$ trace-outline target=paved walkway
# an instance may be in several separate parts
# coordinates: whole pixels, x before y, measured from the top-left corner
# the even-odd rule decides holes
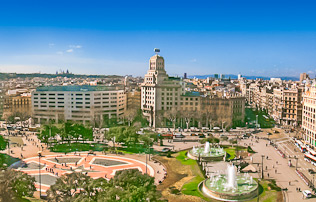
[[[286,188],[289,190],[284,193],[286,198],[285,202],[297,202],[302,200],[302,193],[295,190],[299,187],[302,190],[310,189],[308,187],[299,177],[295,172],[294,168],[288,166],[288,159],[283,158],[276,150],[273,146],[267,145],[269,141],[261,139],[258,143],[250,140],[241,140],[241,146],[244,143],[248,144],[250,143],[254,144],[251,146],[256,153],[252,156],[252,160],[257,170],[261,168],[258,167],[261,166],[262,159],[261,155],[266,155],[263,159],[263,163],[264,175],[265,179],[275,179],[278,185],[282,188]],[[255,177],[261,178],[261,172],[252,175]],[[248,159],[249,163],[251,161],[249,157]],[[265,157],[268,156],[268,159]]]
[[[121,156],[101,155],[89,155],[86,153],[78,153],[80,154],[54,155],[46,155],[40,158],[41,170],[41,176],[47,176],[42,179],[43,188],[42,186],[42,191],[46,191],[49,189],[49,185],[54,184],[55,178],[67,173],[78,172],[82,172],[93,178],[99,178],[101,177],[109,179],[115,175],[116,171],[128,169],[137,169],[145,174],[147,168],[147,173],[152,176],[154,176],[155,172],[153,168],[148,164],[146,165],[144,162],[129,158]],[[39,176],[39,170],[38,165],[39,157],[32,157],[23,160],[29,166],[26,168],[19,168],[19,170],[33,176]],[[35,183],[36,187],[39,188],[39,184]]]

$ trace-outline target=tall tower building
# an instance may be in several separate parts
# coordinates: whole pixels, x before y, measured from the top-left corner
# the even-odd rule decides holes
[[[159,112],[166,110],[170,110],[173,106],[177,105],[176,102],[178,102],[180,96],[184,90],[183,82],[178,78],[169,77],[165,70],[165,62],[163,57],[157,54],[160,50],[155,49],[156,54],[150,58],[149,63],[149,69],[146,74],[144,78],[144,82],[141,86],[141,108],[145,117],[147,118],[149,122],[151,127],[156,127],[156,119]]]

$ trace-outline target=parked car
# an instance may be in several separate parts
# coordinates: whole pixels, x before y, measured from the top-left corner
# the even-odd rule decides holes
[[[175,135],[176,138],[184,138],[186,137],[182,134],[178,135]]]
[[[205,135],[203,134],[199,134],[199,138],[205,138]]]
[[[195,133],[191,133],[191,136],[197,136],[197,134]]]
[[[302,192],[304,197],[307,198],[311,198],[312,196],[312,195],[311,191],[307,190],[305,190]]]
[[[163,148],[162,151],[163,152],[165,153],[171,151],[171,149],[169,148]]]

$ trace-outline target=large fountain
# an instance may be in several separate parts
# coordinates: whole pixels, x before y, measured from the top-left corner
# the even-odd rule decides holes
[[[211,176],[200,184],[199,187],[203,194],[209,197],[224,201],[240,201],[247,200],[253,198],[257,196],[258,183],[247,173],[243,174],[237,174],[236,166],[232,165],[228,165],[226,173],[221,174],[218,170],[216,173],[212,173]]]
[[[202,161],[210,161],[219,160],[223,160],[224,157],[226,153],[222,147],[218,146],[211,147],[209,142],[206,142],[204,147],[194,147],[187,154],[189,158],[196,160],[200,159]]]

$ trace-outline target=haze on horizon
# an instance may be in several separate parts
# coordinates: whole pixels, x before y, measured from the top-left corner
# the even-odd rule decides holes
[[[198,1],[120,1],[111,2],[97,1],[63,1],[59,0],[51,1],[14,1],[2,2],[0,9],[0,72],[35,73],[33,72],[54,73],[59,69],[68,70],[77,74],[107,74],[143,76],[148,68],[148,60],[154,54],[153,48],[161,48],[161,54],[165,59],[167,72],[171,75],[182,75],[186,72],[190,75],[198,75],[219,73],[226,74],[239,74],[254,76],[293,76],[298,77],[300,72],[308,72],[313,78],[316,73],[316,18],[315,8],[316,3],[312,1],[248,1],[244,0]]]

